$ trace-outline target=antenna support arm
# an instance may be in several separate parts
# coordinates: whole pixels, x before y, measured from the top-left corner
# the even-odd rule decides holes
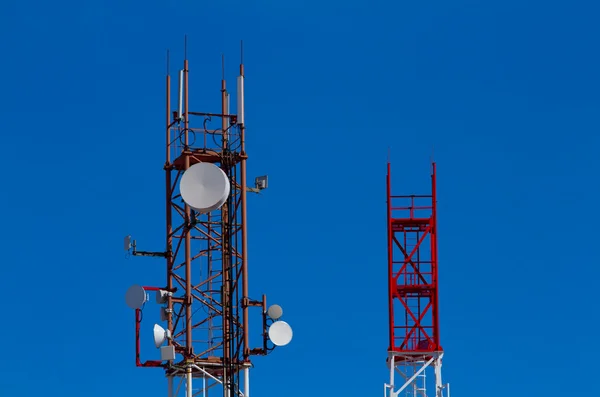
[[[136,256],[157,257],[162,257],[166,258],[170,256],[170,252],[158,252],[142,251],[138,251],[136,248],[136,242],[137,241],[133,240],[131,248],[132,248],[132,255]]]

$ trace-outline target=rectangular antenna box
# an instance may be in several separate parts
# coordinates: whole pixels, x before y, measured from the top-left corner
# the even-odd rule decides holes
[[[175,347],[171,345],[172,346],[163,346],[160,348],[161,360],[162,361],[171,361],[175,359]]]

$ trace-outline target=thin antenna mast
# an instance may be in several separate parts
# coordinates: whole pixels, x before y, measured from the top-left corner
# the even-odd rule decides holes
[[[238,91],[237,95],[238,101],[238,121],[240,133],[240,139],[241,143],[240,150],[241,189],[242,199],[241,215],[242,221],[242,250],[245,254],[242,260],[242,285],[243,307],[243,323],[244,335],[243,333],[244,350],[243,354],[244,362],[250,362],[249,321],[249,316],[248,309],[249,305],[248,274],[248,266],[247,215],[247,164],[246,166],[247,156],[245,146],[244,104],[243,81],[244,70],[243,59],[243,42],[241,42],[240,75],[238,78]],[[244,392],[245,396],[249,396],[249,367],[244,369],[245,387]],[[263,313],[266,307],[266,300],[263,295]]]
[[[240,74],[238,77],[237,85],[238,97],[237,95],[238,102],[237,106],[238,116],[238,122],[243,128],[244,124],[244,75],[243,52],[243,42],[241,42],[241,53]]]

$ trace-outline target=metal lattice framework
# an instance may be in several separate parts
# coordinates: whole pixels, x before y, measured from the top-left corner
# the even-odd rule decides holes
[[[250,355],[267,355],[267,332],[266,297],[259,301],[250,300],[248,296],[246,203],[246,192],[257,190],[246,187],[246,174],[245,129],[242,116],[229,113],[229,96],[224,78],[221,85],[221,113],[192,112],[188,109],[189,65],[186,59],[180,75],[180,105],[178,111],[171,112],[171,81],[167,72],[166,141],[165,183],[166,193],[166,250],[162,252],[136,252],[134,243],[134,255],[161,256],[166,259],[166,285],[162,287],[142,287],[148,291],[165,291],[168,295],[163,314],[167,323],[168,348],[173,349],[180,359],[142,362],[140,358],[140,336],[141,309],[136,309],[136,365],[144,367],[164,367],[169,383],[169,397],[178,396],[181,389],[188,397],[200,393],[205,396],[208,390],[216,386],[224,397],[243,396],[248,394]],[[221,168],[228,178],[231,188],[227,201],[217,210],[204,214],[195,211],[184,202],[180,193],[179,184],[184,172],[198,162],[211,163]],[[262,308],[263,346],[252,350],[249,345],[248,310],[253,306]],[[242,96],[241,109],[243,114],[243,65],[240,65],[238,96]],[[192,383],[194,378],[201,378],[202,385],[195,388]],[[244,391],[241,390],[239,375],[244,372]],[[187,385],[182,388],[184,379]]]
[[[437,249],[435,187],[435,163],[432,178],[432,195],[391,196],[391,176],[388,171],[388,254],[390,321],[390,350],[397,352],[431,352],[440,350],[439,337],[438,302]]]
[[[168,317],[168,326],[176,352],[182,354],[183,360],[168,370],[168,374],[174,374],[179,370],[186,369],[194,376],[203,377],[208,374],[226,384],[232,396],[238,394],[236,376],[241,366],[251,364],[243,360],[244,327],[242,317],[246,314],[240,306],[241,297],[248,295],[241,291],[244,252],[242,245],[245,229],[242,219],[242,202],[245,198],[245,176],[241,174],[243,128],[235,125],[235,118],[228,113],[228,94],[223,79],[222,86],[222,114],[193,113],[188,110],[188,63],[186,59],[183,71],[185,96],[183,114],[177,115],[167,128],[167,161],[165,165],[167,194],[167,289],[175,292],[168,302],[168,308],[172,315]],[[184,171],[198,162],[209,162],[221,167],[230,180],[231,188],[230,196],[220,210],[205,214],[196,213],[182,201],[178,188],[180,179]],[[213,121],[221,121],[217,128],[211,128]],[[198,127],[192,121],[199,120]]]
[[[394,396],[406,389],[410,395],[427,396],[425,373],[428,367],[432,366],[435,370],[436,397],[441,397],[445,387],[441,382],[441,361],[443,354],[439,336],[438,284],[437,228],[436,219],[436,184],[435,163],[432,163],[432,193],[428,195],[414,195],[396,196],[391,194],[391,167],[388,163],[387,182],[388,263],[389,334],[388,363],[390,367],[390,382],[384,390]],[[395,392],[394,377],[397,372],[404,380],[403,385]]]

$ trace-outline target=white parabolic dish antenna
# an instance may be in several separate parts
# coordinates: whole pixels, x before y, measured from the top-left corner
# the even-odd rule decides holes
[[[224,204],[228,197],[230,192],[230,182],[227,176],[221,168],[211,163],[197,163],[186,170],[181,178],[180,187],[181,196],[186,204],[198,212],[205,213],[212,211],[219,208]]]
[[[274,304],[269,307],[267,311],[267,315],[274,320],[277,320],[282,316],[283,312],[282,308],[278,305]]]
[[[132,285],[127,291],[125,297],[126,303],[129,307],[133,309],[137,309],[141,308],[146,301],[147,296],[145,290],[141,286],[137,285]]]
[[[270,340],[277,346],[284,346],[288,344],[292,339],[293,335],[292,328],[286,322],[282,321],[275,321],[270,327],[268,331],[268,335]]]
[[[156,348],[160,348],[160,347],[164,342],[167,338],[170,338],[170,331],[166,330],[159,325],[155,323],[153,330],[153,337]]]

